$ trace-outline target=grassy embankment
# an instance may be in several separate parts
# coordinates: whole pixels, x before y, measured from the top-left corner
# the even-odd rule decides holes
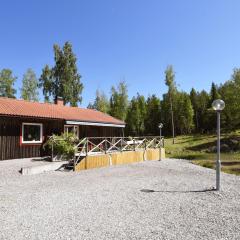
[[[200,165],[204,167],[215,168],[216,152],[216,135],[188,135],[176,137],[175,144],[172,144],[172,139],[170,138],[165,139],[166,156],[172,158],[186,159],[191,161],[192,163]],[[228,134],[222,134],[221,139],[222,151],[221,153],[222,171],[233,174],[240,175],[240,131]]]

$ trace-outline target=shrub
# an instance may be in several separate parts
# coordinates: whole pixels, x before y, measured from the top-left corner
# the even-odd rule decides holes
[[[74,134],[68,133],[63,133],[59,136],[60,135],[52,135],[47,141],[44,145],[44,148],[47,147],[52,150],[52,146],[53,147],[54,155],[55,153],[58,157],[59,155],[61,159],[71,159],[74,157],[76,150],[76,149],[75,145],[78,139]]]

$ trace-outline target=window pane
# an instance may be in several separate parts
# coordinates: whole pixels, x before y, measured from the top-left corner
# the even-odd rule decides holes
[[[24,133],[23,140],[26,141],[40,141],[41,139],[41,127],[38,125],[24,125]]]
[[[78,136],[78,126],[64,126],[64,131],[67,133],[73,133],[77,138]]]
[[[74,133],[74,127],[73,126],[69,126],[68,129],[68,133]]]

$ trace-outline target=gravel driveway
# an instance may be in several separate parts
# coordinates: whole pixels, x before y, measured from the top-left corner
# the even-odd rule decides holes
[[[13,161],[8,169],[8,163],[0,162],[0,239],[99,239],[212,239],[240,239],[240,178],[233,175],[222,174],[222,192],[208,191],[215,185],[215,174],[213,170],[200,167],[183,160],[166,159],[162,161],[151,161],[133,164],[84,171],[77,173],[60,171],[29,176],[23,176],[15,172],[19,164]]]

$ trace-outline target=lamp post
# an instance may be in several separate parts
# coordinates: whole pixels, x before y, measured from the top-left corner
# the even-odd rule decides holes
[[[161,131],[163,127],[163,123],[159,123],[158,128],[159,126],[160,132],[160,140],[161,142],[162,132]],[[162,145],[162,142],[159,144]]]
[[[160,150],[159,148],[160,154],[160,160],[162,160],[162,132],[163,124],[161,123],[159,123],[158,128],[159,126],[160,134]]]
[[[220,151],[220,112],[224,109],[225,105],[225,102],[223,100],[217,99],[218,100],[214,100],[212,104],[212,108],[217,112],[217,151],[216,168],[216,190],[219,191],[220,189],[220,176],[221,168]]]

